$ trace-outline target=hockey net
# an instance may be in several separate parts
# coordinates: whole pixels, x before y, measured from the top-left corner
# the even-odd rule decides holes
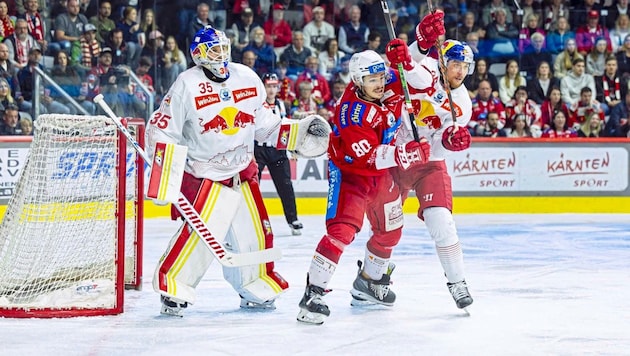
[[[116,314],[123,312],[124,287],[140,289],[142,254],[142,210],[143,164],[139,164],[136,154],[108,117],[101,116],[41,115],[35,122],[35,135],[19,179],[0,227],[0,317],[63,317]],[[141,144],[144,136],[144,121],[129,120],[129,130]]]

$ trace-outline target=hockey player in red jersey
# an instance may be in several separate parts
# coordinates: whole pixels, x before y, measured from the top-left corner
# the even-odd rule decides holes
[[[393,40],[386,46],[386,54],[392,65],[403,64],[415,109],[420,109],[416,113],[415,123],[420,136],[430,137],[431,150],[429,161],[424,165],[412,167],[408,170],[392,169],[393,178],[400,186],[402,197],[405,198],[410,189],[414,189],[420,205],[418,215],[425,223],[434,243],[447,280],[447,286],[458,308],[465,308],[473,302],[468,290],[464,275],[463,255],[452,214],[452,194],[451,179],[447,171],[445,159],[449,152],[465,150],[470,146],[471,140],[467,125],[471,118],[472,106],[466,87],[462,84],[467,75],[471,74],[474,67],[473,52],[467,44],[452,40],[445,41],[439,49],[442,53],[441,59],[434,47],[439,36],[445,33],[443,18],[444,14],[440,11],[425,16],[416,28],[416,41],[409,46],[399,40]],[[408,128],[403,125],[396,139],[398,145],[413,140],[413,136]],[[441,74],[440,65],[443,65],[445,76]]]
[[[400,110],[393,112],[381,101],[390,97],[394,100],[401,98],[389,88],[400,83],[396,72],[387,68],[383,59],[375,51],[367,50],[353,55],[350,61],[350,71],[352,82],[347,87],[338,104],[332,121],[333,129],[329,146],[329,188],[326,221],[327,231],[317,246],[307,277],[307,284],[304,295],[299,304],[300,310],[297,320],[320,325],[331,312],[322,298],[328,291],[327,286],[332,277],[345,247],[353,241],[356,233],[361,229],[366,214],[372,231],[366,247],[364,263],[359,263],[359,270],[351,292],[355,298],[390,306],[395,302],[395,293],[389,289],[391,269],[389,259],[400,238],[403,219],[399,190],[393,180],[388,168],[399,167],[404,170],[426,161],[429,147],[425,140],[421,142],[411,141],[399,146],[392,145],[396,131],[400,125]]]

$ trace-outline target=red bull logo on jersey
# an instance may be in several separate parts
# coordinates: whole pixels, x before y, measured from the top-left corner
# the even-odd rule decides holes
[[[430,129],[438,129],[442,126],[441,119],[437,115],[433,106],[429,101],[423,100],[419,102],[420,106],[416,120],[416,124],[420,127],[426,127]]]
[[[227,135],[234,135],[242,128],[254,123],[254,116],[250,114],[240,111],[234,107],[225,107],[216,116],[207,122],[202,118],[200,118],[200,125],[203,129],[201,133],[204,134],[209,132],[220,133]]]
[[[219,95],[217,94],[209,94],[207,95],[199,96],[195,97],[195,101],[196,109],[198,110],[205,107],[212,105],[220,101]]]
[[[236,103],[243,100],[248,99],[248,98],[257,96],[257,89],[254,87],[250,87],[252,88],[247,88],[235,90],[233,92],[234,98],[234,102]]]

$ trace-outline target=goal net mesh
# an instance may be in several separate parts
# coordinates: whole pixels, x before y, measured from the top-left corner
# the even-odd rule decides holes
[[[119,138],[116,127],[105,117],[95,117],[60,115],[42,115],[34,123],[36,133],[20,177],[0,227],[0,309],[16,309],[28,310],[47,309],[111,309],[117,307],[117,263],[119,227],[117,217],[119,175],[123,177],[123,184],[136,184],[127,182],[125,168],[118,174]],[[133,211],[133,194],[128,191],[126,225],[135,234],[135,225],[131,223]],[[124,259],[132,271],[134,248],[132,239],[126,248],[130,256]]]

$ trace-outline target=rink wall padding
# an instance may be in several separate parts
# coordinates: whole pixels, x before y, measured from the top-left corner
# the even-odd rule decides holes
[[[474,138],[472,147],[468,150],[454,153],[446,159],[446,163],[453,180],[454,198],[454,212],[459,214],[490,213],[630,213],[630,139],[546,139]],[[291,162],[293,183],[297,198],[298,214],[303,215],[323,215],[326,209],[327,179],[327,158],[321,157],[314,159],[299,159]],[[30,146],[31,137],[0,137],[0,213],[3,214],[20,174]],[[269,175],[265,169],[260,184],[269,215],[283,215],[282,208]],[[147,201],[145,205],[145,218],[168,217],[170,210]],[[414,196],[405,201],[404,210],[407,214],[418,210],[418,203]],[[72,166],[59,164],[61,170]]]

